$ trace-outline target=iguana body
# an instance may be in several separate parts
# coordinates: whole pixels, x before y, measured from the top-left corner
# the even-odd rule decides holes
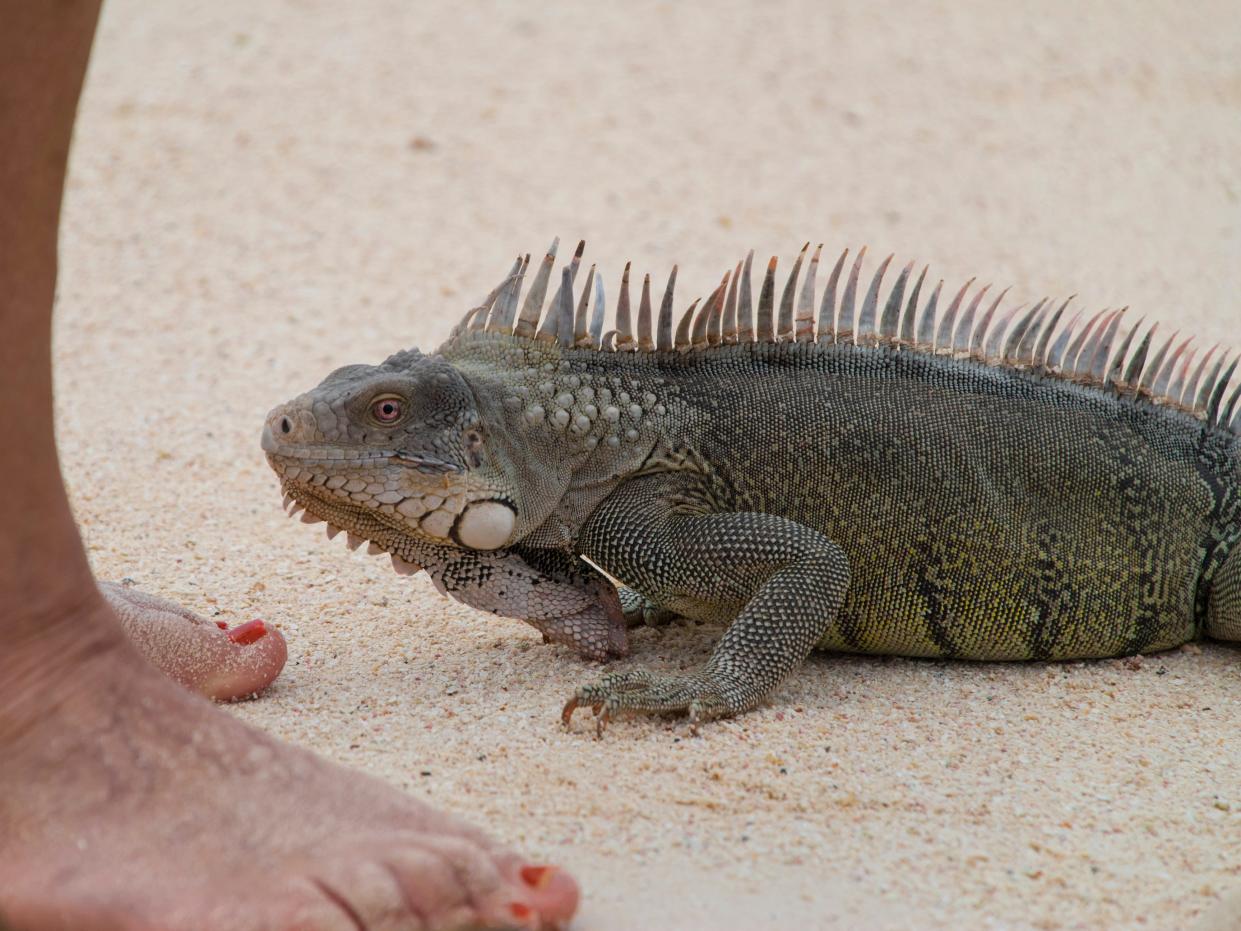
[[[592,269],[576,303],[572,294],[580,248],[544,314],[543,299],[555,251],[544,260],[518,317],[522,263],[433,357],[400,352],[379,366],[350,366],[270,415],[263,442],[293,507],[392,554],[402,572],[426,567],[442,590],[478,607],[519,618],[597,658],[626,652],[625,624],[663,612],[730,624],[707,666],[686,676],[621,673],[579,690],[566,711],[588,702],[606,718],[616,711],[688,711],[694,720],[737,713],[758,704],[813,648],[988,660],[1101,657],[1164,649],[1201,635],[1241,640],[1241,416],[1223,359],[1192,368],[1185,353],[1121,327],[1120,314],[1100,315],[1084,327],[1060,326],[1063,310],[1044,302],[1009,323],[964,290],[942,311],[938,289],[921,305],[921,277],[905,302],[909,266],[880,304],[884,262],[856,313],[860,256],[837,299],[844,255],[830,276],[814,325],[816,251],[799,286],[800,256],[776,309],[774,259],[762,286],[753,334],[748,261],[672,331],[672,280],[654,322],[647,283],[633,334],[625,272],[614,332],[602,334],[603,297]],[[578,555],[627,584],[624,609],[610,583]]]

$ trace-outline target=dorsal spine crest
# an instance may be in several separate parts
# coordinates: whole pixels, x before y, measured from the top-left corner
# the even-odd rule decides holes
[[[903,352],[946,355],[1001,369],[1024,370],[1191,413],[1213,427],[1239,432],[1241,384],[1230,390],[1238,365],[1215,346],[1193,366],[1192,336],[1178,343],[1178,333],[1156,341],[1156,324],[1137,340],[1143,321],[1128,326],[1125,309],[1099,311],[1084,320],[1080,311],[1062,326],[1071,297],[1052,312],[1052,302],[1046,297],[1024,312],[1018,307],[1003,310],[1006,288],[980,313],[989,284],[969,296],[976,279],[967,280],[943,311],[939,310],[942,280],[920,305],[927,268],[920,273],[906,302],[904,295],[915,264],[908,262],[885,292],[883,278],[893,257],[885,257],[872,276],[858,313],[857,302],[865,246],[857,252],[840,293],[840,280],[850,250],[841,253],[830,272],[815,319],[816,275],[822,246],[806,262],[810,244],[804,244],[784,282],[777,305],[777,258],[772,256],[764,272],[755,318],[752,282],[753,251],[726,274],[706,301],[694,300],[674,328],[674,298],[677,270],[673,265],[654,320],[650,274],[644,275],[636,325],[631,314],[629,283],[631,265],[625,265],[614,310],[614,327],[604,332],[606,310],[602,272],[592,265],[576,301],[573,294],[585,245],[582,241],[560,276],[556,293],[544,303],[560,240],[552,241],[523,300],[519,299],[532,256],[519,256],[503,280],[458,324],[448,345],[467,332],[484,332],[528,343],[538,342],[603,353],[728,352],[732,344],[803,342],[892,347]],[[547,416],[568,430],[581,422],[565,408],[523,403],[527,419]]]

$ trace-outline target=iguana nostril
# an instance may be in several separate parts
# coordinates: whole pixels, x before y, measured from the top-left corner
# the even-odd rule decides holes
[[[281,432],[284,434],[290,434],[292,427],[291,422],[287,416],[281,417],[280,426]]]

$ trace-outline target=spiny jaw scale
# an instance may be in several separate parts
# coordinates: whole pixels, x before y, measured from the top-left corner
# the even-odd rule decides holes
[[[334,539],[343,532],[346,533],[346,544],[351,551],[357,551],[364,542],[368,544],[367,551],[368,555],[386,555],[390,557],[392,567],[397,574],[405,576],[414,575],[423,568],[416,564],[390,553],[378,544],[350,531],[346,531],[329,521],[313,514],[290,494],[284,493],[284,507],[289,517],[297,517],[302,523],[312,524],[325,523],[326,535],[329,541]]]

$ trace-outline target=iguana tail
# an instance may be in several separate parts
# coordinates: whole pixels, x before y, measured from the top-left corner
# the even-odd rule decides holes
[[[1241,546],[1233,548],[1220,567],[1216,576],[1209,596],[1206,629],[1208,636],[1221,640],[1241,641]]]

